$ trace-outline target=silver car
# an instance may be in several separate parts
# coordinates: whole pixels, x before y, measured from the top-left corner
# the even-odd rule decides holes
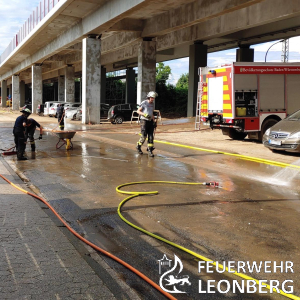
[[[75,119],[78,112],[81,108],[82,107],[81,105],[78,107],[72,107],[65,111],[65,117],[69,119],[73,120]]]
[[[290,152],[300,152],[300,109],[289,116],[285,119],[280,121],[270,128],[266,130],[266,131],[263,137],[263,145],[272,150],[282,150]]]

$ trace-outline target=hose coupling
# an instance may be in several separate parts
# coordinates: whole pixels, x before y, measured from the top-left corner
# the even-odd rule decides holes
[[[208,186],[212,186],[217,187],[219,186],[219,183],[217,182],[206,182],[205,184]]]

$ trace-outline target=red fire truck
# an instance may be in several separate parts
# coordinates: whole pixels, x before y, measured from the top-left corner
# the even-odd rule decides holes
[[[257,139],[261,141],[265,131],[279,121],[300,108],[300,63],[256,63],[234,62],[232,64],[214,68],[205,67],[199,69],[200,78],[198,91],[197,112],[199,120],[211,126],[211,128],[220,128],[224,134],[234,139],[243,140],[247,135],[252,139]]]

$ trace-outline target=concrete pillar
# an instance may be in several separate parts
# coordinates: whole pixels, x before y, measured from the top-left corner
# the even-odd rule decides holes
[[[138,51],[138,71],[137,94],[137,103],[140,104],[144,100],[145,100],[147,95],[149,91],[156,91],[156,79],[155,81],[156,73],[156,41],[149,41],[143,40],[140,44]]]
[[[82,44],[82,124],[96,124],[100,123],[100,106],[101,84],[101,40],[94,38],[84,38]]]
[[[42,73],[42,68],[41,66],[33,65],[32,68],[32,112],[36,112],[36,109],[38,105],[43,103],[43,92]]]
[[[65,100],[65,83],[64,76],[59,76],[58,79],[58,101],[60,101],[64,102]]]
[[[12,78],[12,110],[19,110],[20,106],[20,87],[19,76],[17,75],[13,75]]]
[[[135,70],[132,68],[128,68],[126,71],[126,94],[125,103],[127,103],[136,104],[135,91]]]
[[[203,67],[207,66],[207,45],[203,45],[202,43],[196,42],[195,44],[190,46],[189,53],[189,79],[188,98],[187,117],[192,117],[196,115],[197,93],[197,91],[199,79],[198,71],[199,67]]]
[[[101,92],[100,103],[105,103],[106,99],[106,68],[102,67],[101,68]]]
[[[23,107],[25,104],[25,83],[24,81],[20,81],[20,107]]]
[[[7,82],[6,80],[2,80],[1,83],[1,105],[2,107],[6,107],[7,93]]]
[[[241,46],[240,47],[240,48],[236,50],[236,62],[254,62],[254,49],[251,49],[250,46],[247,45],[243,46],[245,45]]]
[[[75,85],[74,70],[74,66],[68,66],[66,67],[65,68],[65,102],[75,102]]]

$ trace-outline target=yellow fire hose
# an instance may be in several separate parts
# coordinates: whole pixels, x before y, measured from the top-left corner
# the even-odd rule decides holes
[[[217,265],[217,263],[214,261],[193,251],[157,235],[150,232],[134,224],[129,221],[122,215],[121,210],[122,206],[129,200],[139,196],[146,195],[154,195],[158,194],[158,191],[140,192],[135,192],[119,190],[123,187],[131,185],[142,184],[172,184],[195,185],[208,185],[205,183],[196,183],[184,182],[162,181],[143,181],[139,182],[135,182],[127,183],[120,185],[116,187],[116,191],[122,194],[131,195],[121,201],[118,207],[118,214],[123,221],[134,228],[152,237],[162,241],[185,252],[190,254],[195,257],[203,261],[212,262],[211,264],[215,266]],[[232,268],[230,270],[235,272],[231,273],[241,278],[248,280],[253,280],[259,284],[259,280],[256,279],[244,274],[236,272]],[[288,294],[279,289],[280,294],[288,298],[296,300],[300,300],[300,297],[296,296],[292,294]],[[270,290],[271,288],[267,283],[261,283],[264,287]],[[223,269],[222,265],[218,264],[218,268]],[[226,266],[225,270],[228,272],[229,270]],[[276,292],[275,288],[272,290]]]
[[[213,185],[218,186],[215,184],[184,182],[163,181],[144,181],[138,182],[127,183],[120,185],[115,190],[120,193],[130,195],[122,201],[120,203],[118,207],[118,214],[123,221],[134,228],[146,234],[164,242],[185,252],[203,261],[212,262],[211,264],[216,267],[217,263],[212,260],[193,251],[150,232],[130,222],[122,215],[121,210],[122,206],[129,200],[142,195],[153,195],[158,194],[158,191],[140,192],[133,192],[120,190],[122,187],[139,184],[173,184],[196,185]],[[0,174],[2,178],[16,188],[23,192],[32,196],[46,204],[67,228],[76,236],[95,249],[112,258],[119,262],[141,277],[170,299],[175,299],[175,298],[161,290],[159,286],[153,282],[143,274],[136,270],[132,267],[111,254],[95,245],[83,238],[70,227],[45,200],[19,187],[12,183]],[[195,150],[227,155],[251,161],[282,167],[288,167],[298,169],[300,169],[300,166],[297,166],[284,163],[247,156],[219,151],[212,150],[184,145],[163,141],[156,141],[154,142],[170,145],[191,149]],[[257,283],[260,282],[256,279],[236,271],[232,273],[241,278],[248,280],[253,280]],[[279,289],[281,295],[294,300],[300,300],[300,297],[292,294],[288,294]],[[270,290],[270,285],[263,283],[264,286]],[[223,269],[222,265],[218,264],[219,269]],[[228,267],[224,268],[228,272]],[[272,289],[276,292],[276,288]]]
[[[287,167],[295,169],[300,169],[300,166],[296,165],[293,165],[285,163],[254,157],[238,154],[227,152],[220,151],[203,148],[185,145],[180,144],[171,142],[155,140],[156,143],[164,144],[169,145],[185,148],[200,151],[208,152],[218,154],[222,154],[224,155],[231,156],[245,160],[271,165],[280,167],[284,168]]]

